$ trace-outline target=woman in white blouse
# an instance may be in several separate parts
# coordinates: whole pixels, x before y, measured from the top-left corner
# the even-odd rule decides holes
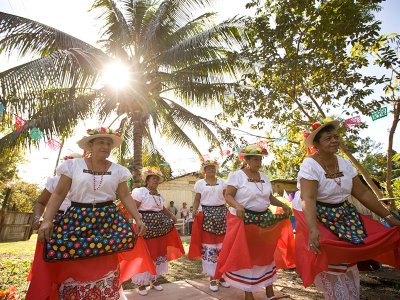
[[[298,176],[298,186],[301,192],[294,200],[293,206],[295,210],[296,224],[296,266],[305,286],[309,286],[314,282],[319,290],[324,294],[325,299],[359,299],[359,274],[357,268],[357,261],[372,259],[400,268],[400,262],[399,258],[400,232],[398,227],[390,229],[366,216],[359,214],[354,207],[346,200],[351,194],[373,212],[382,217],[392,226],[399,226],[400,222],[395,219],[388,210],[381,205],[374,194],[361,182],[350,162],[336,155],[340,143],[337,128],[340,122],[330,119],[315,123],[305,135],[305,143],[307,147],[315,147],[316,153],[305,159],[302,164]]]
[[[200,172],[203,173],[205,178],[197,181],[194,187],[195,195],[193,206],[193,216],[195,219],[192,229],[191,241],[188,256],[189,259],[202,259],[202,272],[210,277],[210,290],[214,291],[218,291],[218,284],[224,287],[229,287],[229,285],[222,277],[219,281],[214,278],[219,254],[226,232],[226,223],[227,209],[224,194],[226,186],[223,180],[216,177],[216,173],[219,166],[217,161],[213,160],[207,160],[202,163]],[[201,205],[202,210],[199,214],[199,206]]]
[[[131,175],[128,169],[107,160],[113,147],[120,145],[122,141],[118,134],[106,127],[87,131],[88,135],[81,139],[77,144],[83,149],[90,152],[90,158],[79,158],[66,161],[57,168],[57,174],[61,176],[58,184],[51,196],[45,212],[43,221],[38,231],[38,240],[45,243],[38,243],[38,247],[32,268],[32,276],[26,299],[120,299],[120,288],[123,281],[144,270],[141,263],[146,264],[151,264],[151,258],[145,250],[143,239],[137,236],[145,234],[146,228],[141,220],[137,209],[128,189],[127,182]],[[136,221],[137,229],[137,235],[133,230],[132,226],[113,202],[117,198],[116,194]],[[53,223],[53,217],[68,193],[71,205],[66,211],[63,218]]]
[[[184,253],[183,246],[177,230],[173,224],[177,221],[175,215],[168,210],[164,205],[165,200],[158,190],[158,186],[164,179],[161,170],[155,167],[142,170],[142,179],[145,185],[144,187],[136,188],[132,191],[132,197],[135,201],[143,220],[147,227],[147,231],[144,237],[146,244],[152,258],[156,271],[155,275],[150,272],[144,272],[133,277],[131,281],[138,285],[138,293],[143,296],[147,295],[146,284],[150,282],[150,287],[160,292],[164,289],[157,280],[158,276],[168,273],[168,262],[172,260],[180,258]]]
[[[254,300],[253,292],[266,287],[266,300],[275,298],[272,285],[276,278],[276,268],[294,267],[293,261],[294,257],[294,245],[293,234],[289,217],[291,211],[288,206],[276,199],[272,194],[271,182],[267,176],[259,171],[262,163],[262,156],[267,155],[267,150],[260,145],[254,144],[241,149],[240,156],[244,158],[245,166],[241,169],[230,174],[227,181],[227,187],[225,195],[226,201],[230,205],[227,223],[227,231],[219,258],[217,267],[216,278],[222,276],[229,284],[245,291],[245,300]],[[284,208],[285,214],[274,215],[269,209],[270,204]],[[280,259],[275,262],[274,256]],[[278,241],[281,246],[277,248]]]

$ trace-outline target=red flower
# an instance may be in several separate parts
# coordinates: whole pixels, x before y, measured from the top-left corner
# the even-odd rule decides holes
[[[317,122],[313,124],[312,123],[311,128],[314,130],[318,129],[321,125],[321,123],[319,122]]]
[[[76,287],[75,287],[68,289],[64,289],[63,292],[62,299],[68,299],[75,300],[79,300],[80,297],[79,296],[78,288]]]
[[[102,299],[102,295],[101,291],[98,287],[94,286],[93,288],[88,291],[83,299],[84,300],[95,300]]]
[[[100,129],[99,127],[99,132],[100,134],[104,134],[107,133],[106,130],[106,128],[102,127]]]
[[[304,132],[304,137],[305,139],[309,137],[310,136],[310,132],[306,131],[308,132]]]

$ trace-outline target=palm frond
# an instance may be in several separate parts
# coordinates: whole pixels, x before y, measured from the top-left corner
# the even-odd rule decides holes
[[[92,107],[97,97],[96,93],[87,94],[71,98],[70,91],[66,89],[64,90],[53,91],[46,94],[47,98],[54,97],[52,104],[39,108],[35,114],[31,116],[24,127],[21,132],[14,131],[0,139],[0,152],[12,148],[21,146],[22,144],[30,146],[37,143],[29,137],[29,130],[35,127],[43,131],[47,138],[50,139],[53,135],[68,136],[72,134],[75,127],[79,121],[91,117]],[[51,120],[49,120],[49,116],[53,116]]]
[[[0,36],[2,36],[0,43],[0,53],[6,53],[10,54],[16,51],[20,57],[30,54],[37,55],[43,57],[51,54],[57,51],[65,49],[78,48],[85,50],[90,49],[94,50],[96,48],[89,44],[66,33],[41,23],[25,18],[3,12],[0,12]]]
[[[41,94],[44,90],[65,88],[80,88],[94,85],[99,75],[98,70],[104,61],[104,57],[99,57],[91,52],[78,49],[71,49],[67,50],[59,50],[46,57],[35,60],[10,69],[0,73],[0,85],[1,87],[0,96],[7,101],[11,101],[18,106],[18,110],[24,110],[27,106],[36,104]]]
[[[101,43],[105,48],[107,53],[116,57],[123,58],[123,57],[127,58],[128,56],[125,52],[124,48],[130,45],[132,33],[125,17],[123,13],[117,5],[116,1],[110,0],[96,0],[93,4],[91,9],[93,10],[97,9],[101,11],[98,17],[99,20],[103,20],[105,23],[101,29],[102,30],[101,37]]]

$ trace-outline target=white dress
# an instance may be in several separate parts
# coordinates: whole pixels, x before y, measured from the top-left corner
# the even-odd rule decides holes
[[[300,167],[297,186],[300,190],[300,179],[304,178],[308,180],[318,181],[317,200],[324,203],[336,204],[342,202],[351,195],[352,185],[352,180],[357,174],[356,170],[349,161],[337,156],[339,167],[339,171],[343,172],[343,177],[341,177],[341,182],[340,186],[332,179],[325,178],[325,171],[319,163],[310,157],[306,158]],[[315,278],[314,282],[318,290],[324,294],[325,299],[334,300],[354,300],[359,299],[360,281],[359,273],[356,264],[351,265],[346,263],[341,264],[328,265],[329,271],[319,273]],[[301,189],[296,195],[293,201],[293,208],[297,210],[302,211]]]
[[[226,183],[221,179],[217,179],[217,184],[214,186],[207,185],[207,183],[204,179],[200,179],[202,180],[197,181],[194,187],[194,192],[201,195],[200,201],[200,205],[211,206],[218,206],[225,205],[226,203],[223,192],[226,188]],[[214,244],[208,244],[202,243],[202,273],[213,278],[215,274],[217,263],[217,258],[222,248],[222,243]]]

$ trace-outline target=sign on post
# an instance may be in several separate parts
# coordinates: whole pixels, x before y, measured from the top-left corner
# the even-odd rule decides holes
[[[387,116],[388,114],[388,112],[387,107],[383,107],[379,109],[372,112],[371,113],[370,115],[373,121],[375,121],[382,118]]]

